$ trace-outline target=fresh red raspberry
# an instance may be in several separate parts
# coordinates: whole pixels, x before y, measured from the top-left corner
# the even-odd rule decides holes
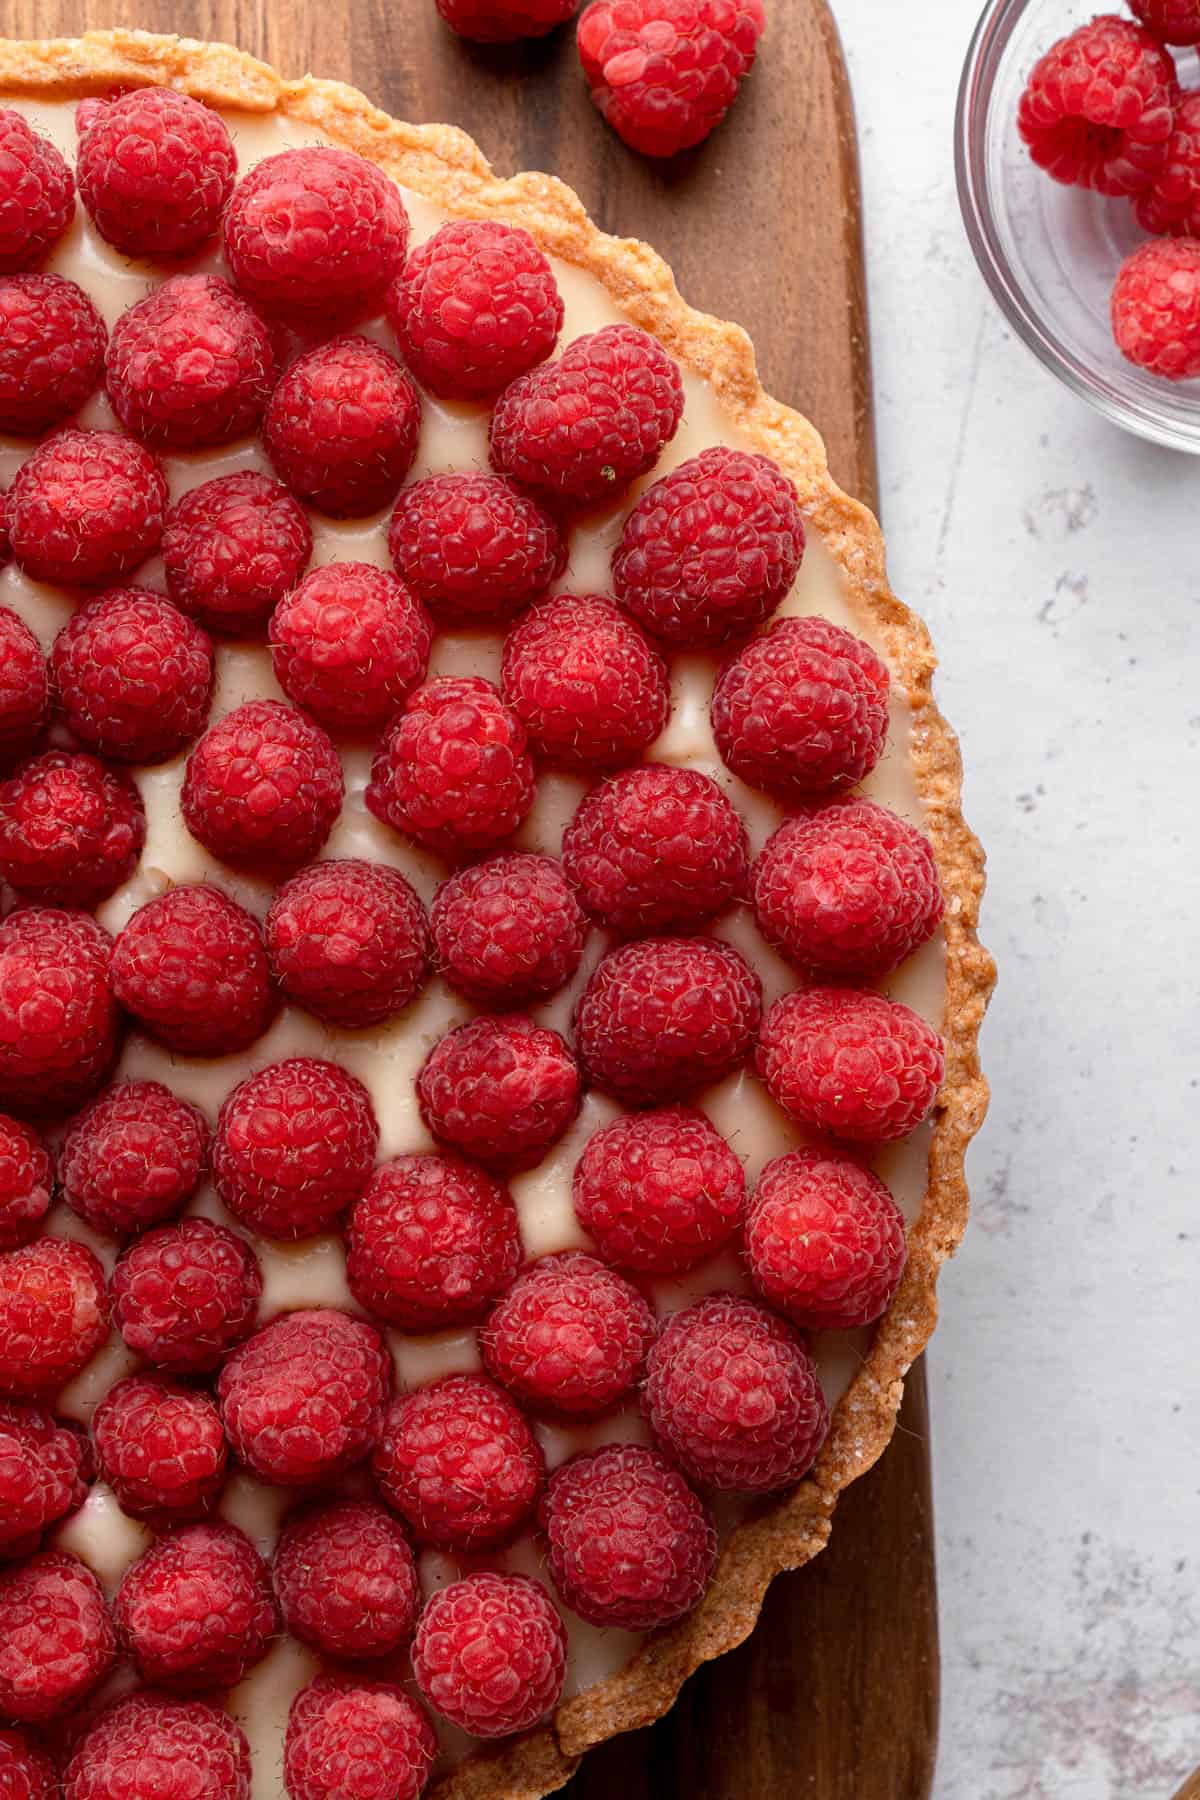
[[[42,1552],[25,1562],[0,1571],[0,1715],[19,1722],[38,1724],[52,1720],[74,1707],[95,1688],[115,1661],[116,1641],[112,1621],[98,1579],[78,1557],[64,1552]]]
[[[529,1266],[492,1310],[480,1339],[487,1371],[529,1409],[538,1413],[580,1418],[597,1416],[613,1407],[637,1381],[656,1331],[655,1317],[639,1292],[625,1279],[585,1253],[570,1251],[542,1257]]]
[[[571,1459],[552,1474],[540,1511],[551,1576],[565,1604],[591,1624],[643,1631],[667,1625],[691,1611],[704,1593],[715,1562],[718,1540],[706,1506],[663,1455],[639,1445],[613,1445]]]
[[[51,1758],[24,1733],[0,1728],[0,1789],[8,1800],[59,1800],[60,1790],[57,1770]]]
[[[276,608],[270,626],[271,655],[276,677],[291,699],[334,733],[377,736],[412,690],[424,679],[433,635],[432,623],[424,607],[395,576],[367,563],[345,561],[314,569]]]
[[[91,1249],[75,1241],[46,1236],[0,1255],[0,1396],[30,1400],[56,1392],[80,1373],[108,1337],[109,1303],[103,1267]]]
[[[219,1113],[212,1149],[212,1175],[218,1194],[235,1217],[261,1234],[285,1240],[302,1239],[327,1228],[362,1193],[374,1163],[380,1133],[369,1094],[361,1082],[335,1063],[302,1056],[274,1063],[241,1081],[226,1098]]]
[[[717,1251],[733,1233],[741,1219],[746,1182],[741,1162],[704,1114],[682,1106],[623,1115],[597,1131],[589,1140],[574,1170],[573,1195],[576,1217],[607,1260],[639,1274],[678,1274]]]
[[[619,603],[659,639],[691,648],[720,644],[759,626],[784,599],[798,573],[805,546],[805,527],[792,483],[767,456],[716,446],[690,459],[649,487],[628,516],[612,562],[614,593]]]
[[[0,431],[34,438],[77,411],[96,390],[103,370],[107,332],[103,320],[87,294],[74,282],[53,274],[22,274],[0,279]]]
[[[1113,291],[1111,305],[1112,328],[1117,346],[1126,359],[1153,374],[1173,380],[1189,379],[1200,373],[1200,244],[1189,238],[1151,240],[1141,245],[1122,263]]]
[[[1173,128],[1164,165],[1152,184],[1133,197],[1134,210],[1140,225],[1150,233],[1194,237],[1200,229],[1200,92],[1183,94],[1175,111]],[[1200,7],[1196,16],[1200,20]]]
[[[746,1253],[754,1283],[769,1304],[799,1325],[816,1330],[852,1330],[874,1322],[892,1302],[906,1262],[905,1220],[890,1192],[876,1176],[848,1155],[806,1148],[774,1159],[765,1166],[747,1212]]]
[[[37,266],[65,232],[75,213],[75,183],[69,167],[53,143],[33,130],[22,115],[12,109],[0,108],[0,274],[8,275]]]
[[[127,1571],[117,1593],[113,1609],[120,1636],[144,1683],[187,1692],[234,1685],[265,1655],[278,1624],[268,1569],[251,1541],[240,1529],[225,1523],[188,1524],[155,1542]]]
[[[446,1548],[476,1550],[493,1546],[510,1538],[535,1504],[544,1476],[543,1454],[524,1417],[506,1393],[483,1376],[457,1375],[443,1378],[393,1402],[371,1464],[386,1503],[408,1521],[420,1542]]]
[[[46,660],[37,639],[17,614],[6,607],[0,607],[0,763],[25,754],[33,748],[45,722],[49,707],[50,688]],[[0,553],[4,549],[3,520],[0,516]],[[5,497],[0,493],[0,509]],[[6,559],[0,554],[0,567]]]
[[[596,0],[586,8],[578,24],[578,50],[595,106],[626,144],[644,155],[667,157],[702,142],[725,116],[754,60],[765,22],[763,0]]]
[[[273,1560],[274,1587],[287,1631],[329,1657],[355,1661],[389,1655],[409,1642],[420,1605],[415,1559],[401,1527],[382,1507],[370,1501],[342,1501],[312,1509],[289,1521],[279,1541]]]
[[[392,1385],[393,1366],[385,1344],[374,1327],[332,1309],[316,1309],[280,1316],[235,1350],[223,1366],[217,1385],[226,1431],[236,1455],[264,1480],[286,1487],[311,1485],[328,1480],[366,1457],[377,1443]]]
[[[91,1096],[110,1071],[119,1047],[119,1018],[109,974],[110,938],[89,915],[31,906],[11,914],[0,926],[0,1105],[19,1114],[69,1111]]]
[[[422,901],[405,878],[396,870],[354,859],[336,859],[311,865],[279,888],[266,918],[265,938],[273,972],[286,998],[328,1023],[352,1030],[379,1024],[401,1012],[424,986],[429,967],[428,927]]]
[[[77,1508],[85,1497],[90,1460],[83,1437],[60,1423],[42,1407],[14,1405],[0,1401],[0,1559],[12,1558],[36,1551],[43,1532]],[[0,1776],[5,1765],[0,1755]],[[0,1793],[6,1792],[0,1779]]]
[[[72,1123],[60,1149],[58,1173],[63,1197],[74,1212],[96,1231],[118,1235],[133,1235],[178,1213],[195,1192],[207,1165],[208,1125],[198,1108],[174,1095],[160,1083],[143,1080],[117,1083],[89,1104]]]
[[[363,517],[379,510],[394,498],[415,457],[422,411],[418,392],[399,362],[381,346],[361,336],[346,336],[319,345],[293,362],[275,388],[264,417],[263,443],[277,474],[298,497],[334,518]]]
[[[224,219],[224,254],[238,288],[268,309],[324,327],[372,311],[403,264],[410,227],[398,187],[375,165],[353,152],[331,147],[305,147],[280,152],[258,163],[239,183]]]
[[[477,676],[435,679],[416,689],[381,741],[375,753],[365,802],[376,817],[421,845],[451,860],[494,847],[515,832],[531,809],[535,795],[533,770],[522,725],[491,683]]]
[[[259,635],[277,604],[288,594],[306,569],[312,553],[312,534],[307,514],[287,489],[264,473],[243,471],[204,482],[181,497],[168,514],[162,548],[168,592],[177,606],[207,629],[237,637]]]
[[[1156,39],[1164,43],[1179,45],[1194,45],[1200,43],[1200,0],[1130,0],[1131,10]]]
[[[0,1113],[0,1251],[16,1248],[36,1236],[49,1209],[54,1190],[54,1167],[51,1155],[31,1127]]]
[[[743,1062],[754,1041],[761,1015],[762,991],[758,976],[737,951],[723,943],[703,938],[685,939],[662,937],[636,941],[607,954],[598,965],[575,1008],[574,1028],[577,1052],[588,1075],[602,1089],[634,1105],[676,1099],[721,1079]]]
[[[523,1255],[518,1218],[511,1196],[498,1179],[458,1157],[410,1153],[377,1167],[363,1195],[354,1203],[346,1229],[348,1282],[357,1302],[377,1317],[408,1332],[428,1332],[475,1321],[515,1277]]]
[[[820,617],[782,619],[725,663],[714,688],[711,709],[712,729],[723,761],[740,779],[789,799],[801,800],[856,784],[875,768],[887,733],[890,679],[886,665],[861,639]]]
[[[556,1707],[565,1677],[567,1641],[565,1626],[542,1584],[522,1574],[503,1574],[484,1570],[467,1576],[432,1595],[422,1615],[413,1648],[413,1671],[422,1695],[436,1712],[476,1738],[492,1739],[528,1729]]]
[[[496,220],[450,220],[413,251],[386,297],[386,309],[407,366],[430,393],[450,400],[488,400],[552,352],[562,325],[563,305],[549,262],[528,232]],[[552,0],[555,5],[574,5],[576,0]]]
[[[1035,163],[1057,180],[1111,195],[1133,194],[1151,185],[1164,165],[1179,91],[1174,63],[1168,52],[1144,28],[1113,14],[1092,19],[1054,44],[1036,64],[1022,93],[1017,116],[1017,128]]]
[[[104,1710],[78,1741],[64,1772],[64,1800],[250,1800],[252,1779],[250,1748],[241,1728],[220,1707],[197,1700],[182,1701],[139,1691]]]
[[[423,601],[441,627],[506,623],[541,595],[566,567],[567,547],[558,523],[538,500],[508,480],[493,475],[460,473],[434,475],[408,485],[399,495],[389,528],[388,547],[397,573]]]
[[[0,784],[0,874],[24,898],[43,903],[89,908],[107,898],[131,875],[141,854],[146,830],[144,808],[137,787],[121,772],[110,770],[90,755],[51,750],[20,766],[9,780]]]
[[[11,548],[7,523],[8,511],[7,488],[0,487],[0,570],[11,560]],[[2,608],[0,613],[8,614],[10,609]]]
[[[318,1676],[295,1697],[290,1710],[284,1744],[283,1777],[290,1800],[398,1800],[416,1800],[425,1788],[437,1749],[437,1739],[425,1714],[397,1685],[329,1674]]]
[[[248,1047],[268,1028],[278,1005],[259,924],[248,912],[214,886],[198,884],[175,887],[141,907],[123,928],[112,952],[112,981],[117,998],[142,1027],[170,1049],[184,1055],[211,1056],[231,1054]]]
[[[840,1139],[874,1144],[900,1139],[916,1128],[932,1111],[944,1073],[944,1046],[937,1032],[908,1007],[878,994],[847,989],[816,987],[785,995],[772,1006],[763,1021],[757,1054],[757,1069],[774,1100],[807,1127]]]
[[[543,36],[574,15],[579,0],[436,0],[438,12],[447,25],[460,36],[478,43],[506,43]]]
[[[235,185],[237,169],[236,151],[224,122],[214,110],[172,89],[151,87],[128,92],[87,115],[87,127],[81,131],[77,162],[80,197],[101,237],[127,256],[165,261],[186,257],[199,250],[214,233]]]
[[[479,1006],[510,1010],[549,998],[567,984],[578,967],[587,933],[587,921],[561,866],[551,858],[526,852],[496,856],[457,873],[440,886],[431,909],[430,926],[437,968],[447,984]]]
[[[215,856],[231,864],[285,868],[309,861],[323,846],[341,809],[345,789],[340,759],[326,731],[290,706],[273,700],[249,701],[210,726],[189,755],[180,803],[184,821],[192,835]]]
[[[157,763],[169,759],[202,730],[210,707],[214,674],[213,645],[203,630],[159,595],[139,588],[116,588],[79,609],[56,636],[49,661],[64,719],[75,736],[87,747],[103,757],[139,763]]]
[[[147,449],[124,436],[111,431],[64,429],[40,445],[18,470],[7,495],[8,526],[12,555],[25,573],[35,580],[71,587],[98,587],[120,580],[156,552],[161,541],[168,498],[166,479],[158,462]]]
[[[535,1166],[567,1129],[581,1106],[580,1074],[573,1055],[560,1034],[519,1013],[476,1018],[446,1034],[430,1051],[417,1077],[416,1090],[422,1117],[435,1138],[486,1165],[510,1171]]]
[[[125,1513],[159,1527],[206,1515],[212,1508],[228,1473],[228,1448],[217,1407],[209,1395],[158,1373],[132,1374],[108,1390],[93,1418],[93,1434],[100,1471]]]
[[[201,1218],[187,1218],[144,1234],[122,1254],[115,1267],[111,1286],[114,1323],[131,1351],[152,1364],[188,1376],[215,1369],[229,1350],[248,1336],[253,1327],[264,1282],[252,1247],[228,1228]]]

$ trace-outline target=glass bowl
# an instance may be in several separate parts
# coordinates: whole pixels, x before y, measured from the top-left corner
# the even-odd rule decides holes
[[[1057,39],[1106,9],[1101,0],[992,0],[978,25],[967,56],[958,99],[955,133],[957,186],[966,230],[982,273],[1011,325],[1044,365],[1113,422],[1153,442],[1200,454],[1200,380],[1169,382],[1127,363],[1114,344],[1109,313],[1111,291],[1121,260],[1145,238],[1128,200],[1104,197],[1058,183],[1035,166],[1018,137],[1016,122],[1019,97],[1033,64]],[[1183,86],[1197,85],[1196,52],[1175,50]]]

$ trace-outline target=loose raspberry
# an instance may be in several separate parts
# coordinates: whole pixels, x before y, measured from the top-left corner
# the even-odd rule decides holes
[[[761,1015],[762,993],[759,978],[738,952],[726,944],[706,939],[663,938],[639,940],[609,953],[601,960],[576,1006],[574,1025],[577,1052],[590,1078],[604,1090],[635,1105],[675,1099],[720,1079],[742,1063],[753,1043]]]
[[[119,1019],[109,975],[110,938],[88,915],[31,906],[11,914],[0,926],[0,1105],[19,1114],[68,1111],[84,1102],[100,1085],[115,1061],[119,1043]]]
[[[213,648],[206,634],[165,599],[144,589],[115,589],[81,607],[58,633],[49,660],[64,718],[74,735],[88,748],[105,757],[140,763],[157,763],[169,759],[202,730],[210,706],[214,672]]]
[[[658,1452],[636,1445],[613,1445],[573,1458],[553,1473],[539,1512],[548,1547],[550,1573],[566,1605],[591,1624],[643,1631],[666,1625],[688,1613],[700,1599],[712,1574],[718,1541],[706,1507],[681,1474]]]
[[[24,1733],[0,1728],[0,1788],[9,1800],[59,1800],[60,1791],[57,1771],[51,1758]]]
[[[23,1723],[44,1723],[76,1706],[97,1685],[115,1661],[116,1644],[112,1621],[97,1577],[78,1557],[64,1552],[43,1552],[21,1564],[0,1572],[0,1715]]]
[[[128,92],[92,113],[80,137],[77,165],[80,197],[99,235],[127,256],[159,260],[177,260],[198,251],[215,232],[236,181],[237,156],[230,134],[217,112],[170,88],[151,87]]]
[[[626,144],[642,154],[664,158],[702,142],[723,119],[753,63],[765,22],[762,0],[633,0],[596,0],[585,9],[578,26],[578,50],[595,106]]]
[[[286,997],[328,1023],[352,1030],[378,1024],[402,1011],[423,987],[429,970],[428,928],[424,908],[414,889],[397,870],[353,859],[316,862],[279,888],[268,914],[264,931],[273,973]]]
[[[120,1235],[135,1234],[178,1213],[195,1192],[207,1165],[208,1126],[200,1110],[155,1081],[126,1081],[113,1086],[95,1100],[73,1121],[60,1150],[59,1175],[63,1197],[75,1213],[97,1231]]]
[[[409,1642],[420,1603],[414,1555],[400,1526],[381,1506],[367,1501],[344,1501],[316,1508],[290,1520],[279,1541],[273,1561],[274,1585],[286,1629],[327,1656],[353,1661],[389,1655]]]
[[[244,1050],[267,1030],[278,1004],[260,929],[254,917],[214,886],[199,884],[175,887],[138,909],[123,929],[112,952],[112,981],[117,998],[145,1029],[172,1050],[184,1055],[217,1056]]]
[[[280,1316],[235,1350],[222,1369],[217,1386],[226,1430],[236,1455],[263,1479],[284,1487],[311,1485],[328,1480],[369,1455],[378,1440],[392,1386],[393,1362],[375,1328],[332,1309],[317,1309]]]
[[[135,1374],[117,1383],[104,1397],[94,1415],[93,1432],[100,1469],[125,1513],[160,1527],[209,1513],[228,1473],[228,1449],[216,1404],[209,1396],[164,1375]]]
[[[7,523],[8,511],[7,488],[0,487],[0,569],[7,565],[11,558],[11,548]],[[3,608],[0,612],[8,615],[9,609]]]
[[[386,349],[358,335],[323,343],[296,360],[281,378],[266,409],[262,440],[278,476],[302,499],[334,518],[363,517],[379,510],[394,498],[415,457],[421,418],[420,396],[398,361]]]
[[[54,1393],[79,1374],[108,1337],[109,1305],[103,1267],[93,1252],[81,1243],[47,1236],[0,1255],[0,1395],[24,1400]]]
[[[188,1218],[143,1234],[117,1261],[111,1284],[114,1323],[130,1350],[152,1364],[180,1374],[202,1374],[216,1367],[228,1351],[248,1336],[253,1327],[263,1284],[256,1255],[244,1240],[225,1227],[200,1218]]]
[[[425,676],[433,634],[432,623],[424,607],[396,577],[369,564],[349,561],[314,569],[277,608],[269,625],[272,661],[276,677],[291,699],[334,733],[376,736]]]
[[[442,627],[504,623],[541,596],[566,566],[567,547],[558,523],[539,501],[504,477],[461,473],[434,475],[406,486],[397,500],[388,534],[388,548],[397,572],[425,604]]]
[[[0,763],[25,754],[33,748],[46,720],[50,690],[46,660],[37,639],[21,619],[7,607],[0,607]],[[0,567],[4,561],[3,519],[0,515]],[[4,496],[0,493],[0,510],[4,504]]]
[[[774,1159],[763,1169],[747,1214],[746,1253],[754,1282],[766,1301],[799,1325],[818,1330],[851,1330],[870,1324],[886,1310],[898,1287],[906,1260],[905,1221],[884,1183],[855,1160],[837,1153],[807,1148]]]
[[[34,438],[77,411],[96,390],[104,365],[106,326],[91,300],[76,283],[53,274],[22,274],[0,279],[0,430]]]
[[[580,1074],[572,1053],[560,1035],[519,1013],[474,1019],[446,1034],[429,1053],[417,1077],[416,1090],[422,1117],[435,1137],[486,1165],[512,1170],[533,1167],[571,1124],[581,1104]]]
[[[1149,186],[1164,166],[1178,92],[1175,65],[1168,52],[1142,27],[1111,14],[1095,18],[1060,40],[1036,63],[1022,94],[1017,117],[1018,130],[1034,162],[1055,179],[1111,195],[1133,194]]]
[[[542,37],[573,16],[579,0],[437,0],[437,9],[444,22],[460,36],[478,43],[507,43],[526,38]]]
[[[477,1738],[490,1739],[529,1729],[556,1706],[564,1683],[567,1640],[562,1620],[541,1583],[523,1575],[479,1571],[433,1594],[421,1617],[413,1649],[413,1671],[422,1694],[434,1711]]]
[[[427,848],[453,860],[495,846],[514,833],[530,811],[535,795],[533,771],[523,727],[492,685],[480,677],[435,679],[417,688],[376,749],[366,796],[367,808],[380,820]]]
[[[48,139],[34,132],[20,112],[0,107],[0,274],[11,274],[37,266],[65,232],[75,213],[75,188],[73,174],[57,149]]]
[[[54,1166],[50,1154],[31,1127],[0,1113],[0,1251],[18,1247],[36,1236],[49,1209],[54,1189]]]
[[[8,528],[13,558],[32,579],[70,587],[98,587],[120,580],[155,553],[161,541],[168,498],[167,484],[159,463],[146,448],[115,432],[65,429],[43,442],[19,468],[7,495]]]
[[[588,924],[561,866],[549,857],[522,852],[490,858],[453,876],[438,889],[429,918],[437,968],[448,985],[478,1005],[509,1010],[547,999],[564,987],[579,966]]]
[[[1153,374],[1173,380],[1189,379],[1200,373],[1200,244],[1189,238],[1153,240],[1142,244],[1123,262],[1113,290],[1111,306],[1112,327],[1117,346],[1126,359]]]
[[[1194,237],[1200,229],[1200,93],[1184,93],[1175,111],[1173,128],[1164,165],[1152,184],[1134,197],[1134,208],[1139,224],[1150,233]]]
[[[812,1464],[828,1430],[829,1414],[814,1364],[799,1332],[755,1301],[729,1294],[714,1294],[669,1318],[650,1353],[641,1402],[656,1438],[688,1477],[720,1491],[769,1492],[798,1482]]]
[[[144,1682],[186,1692],[235,1685],[265,1654],[278,1623],[267,1567],[246,1534],[224,1522],[186,1525],[159,1540],[137,1560],[123,1577],[113,1608],[120,1636]]]
[[[184,820],[191,834],[221,861],[241,865],[292,867],[311,859],[324,844],[342,807],[344,784],[341,763],[326,731],[290,706],[265,699],[241,705],[208,729],[189,755],[180,803]]]
[[[90,1460],[83,1437],[60,1423],[44,1408],[0,1402],[0,1560],[27,1554],[37,1549],[43,1533],[79,1506],[85,1496]],[[0,1753],[0,1777],[5,1767]],[[0,1778],[0,1792],[7,1792]]]
[[[544,360],[553,350],[563,320],[563,305],[549,262],[528,232],[495,220],[450,220],[413,251],[386,297],[386,309],[406,364],[428,392],[452,400],[491,400],[516,377]],[[576,0],[550,0],[555,6],[573,6]]]
[[[629,1282],[589,1255],[571,1251],[543,1257],[531,1264],[493,1308],[480,1339],[487,1371],[534,1412],[580,1418],[597,1416],[613,1407],[638,1380],[657,1325],[647,1302]]]
[[[482,1376],[460,1375],[443,1378],[396,1401],[387,1415],[371,1466],[385,1501],[408,1521],[421,1542],[451,1549],[479,1550],[508,1540],[533,1508],[544,1476],[544,1457],[523,1416],[504,1391]]]
[[[425,1787],[437,1749],[437,1739],[423,1711],[396,1685],[322,1674],[301,1691],[291,1705],[284,1745],[283,1779],[292,1800],[380,1800],[416,1800]]]
[[[312,555],[312,531],[305,511],[283,485],[256,471],[242,471],[203,483],[182,496],[168,514],[162,547],[168,591],[175,604],[207,629],[235,636],[255,636],[264,629],[275,607],[300,579]]]
[[[1156,39],[1164,43],[1179,45],[1194,45],[1200,43],[1200,0],[1130,0],[1131,10]]]
[[[347,1280],[358,1303],[377,1317],[410,1332],[428,1332],[475,1321],[514,1278],[522,1258],[519,1223],[512,1197],[499,1180],[457,1157],[415,1153],[399,1157],[377,1168],[361,1198],[353,1206],[347,1226]]]
[[[666,1275],[682,1272],[712,1254],[728,1240],[740,1222],[745,1192],[744,1167],[704,1114],[681,1106],[621,1116],[595,1133],[589,1140],[573,1174],[573,1194],[576,1217],[607,1260],[639,1273]]]
[[[122,773],[108,770],[92,756],[51,750],[20,766],[12,778],[0,785],[0,874],[24,898],[46,904],[91,908],[112,894],[133,872],[141,853],[146,829],[143,805],[137,787]]]
[[[245,1079],[226,1098],[219,1113],[212,1151],[212,1176],[219,1195],[234,1216],[261,1234],[285,1240],[302,1239],[327,1228],[362,1192],[374,1163],[380,1133],[369,1094],[361,1082],[336,1064],[314,1058],[297,1057],[272,1064]]]
[[[250,1800],[252,1779],[250,1748],[241,1728],[217,1706],[200,1701],[177,1701],[155,1694],[135,1693],[104,1710],[79,1740],[64,1773],[64,1800]]]
[[[816,987],[785,995],[772,1006],[763,1021],[757,1054],[758,1071],[773,1099],[801,1123],[834,1137],[873,1144],[903,1138],[926,1118],[934,1106],[944,1071],[944,1046],[937,1032],[908,1007],[875,993]]]

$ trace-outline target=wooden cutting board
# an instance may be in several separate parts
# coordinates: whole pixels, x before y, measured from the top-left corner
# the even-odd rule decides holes
[[[89,28],[125,25],[235,42],[291,75],[313,72],[354,82],[386,110],[414,121],[451,120],[472,133],[499,171],[549,169],[573,185],[603,228],[648,239],[671,263],[691,303],[744,324],[753,336],[766,387],[816,420],[825,437],[834,474],[850,492],[874,500],[875,469],[854,119],[840,45],[824,0],[768,0],[769,29],[760,63],[725,126],[697,150],[660,167],[636,158],[606,128],[588,101],[569,29],[531,46],[486,51],[458,42],[426,0],[141,0],[0,0],[0,35],[69,37]],[[926,1390],[921,1367],[911,1375],[897,1438],[879,1465],[842,1499],[829,1549],[808,1568],[776,1581],[751,1642],[694,1676],[668,1719],[592,1753],[566,1792],[575,1800],[878,1800],[926,1800],[936,1745],[938,1666]]]

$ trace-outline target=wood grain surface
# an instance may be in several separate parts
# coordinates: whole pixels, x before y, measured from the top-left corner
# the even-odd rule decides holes
[[[486,51],[460,43],[441,25],[429,0],[147,0],[135,10],[117,0],[0,0],[0,33],[16,37],[64,36],[117,24],[235,42],[293,76],[309,71],[354,82],[386,110],[414,121],[449,120],[469,130],[502,174],[525,168],[552,170],[572,185],[605,229],[648,239],[669,259],[690,302],[744,324],[754,339],[765,385],[814,419],[826,437],[833,471],[846,488],[873,501],[875,471],[853,113],[836,31],[823,0],[772,0],[764,54],[729,120],[707,144],[663,166],[647,163],[626,150],[589,106],[569,29],[533,45]],[[593,1752],[566,1791],[575,1800],[857,1800],[926,1800],[936,1747],[938,1671],[926,1391],[921,1366],[911,1375],[897,1436],[881,1463],[842,1498],[829,1549],[809,1567],[776,1581],[751,1642],[694,1676],[668,1719]]]

